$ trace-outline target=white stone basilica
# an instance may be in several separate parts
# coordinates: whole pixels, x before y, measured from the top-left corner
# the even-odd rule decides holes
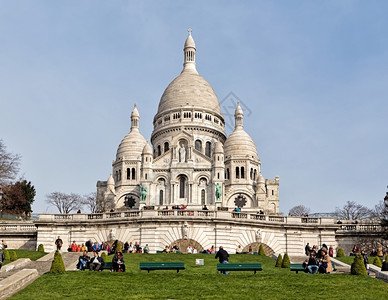
[[[184,58],[183,71],[167,87],[160,100],[158,110],[154,118],[154,128],[151,138],[152,148],[139,131],[140,116],[136,104],[131,115],[131,128],[118,147],[116,158],[113,162],[113,172],[106,181],[97,181],[97,201],[104,210],[112,208],[117,210],[137,209],[152,206],[162,208],[167,206],[184,205],[191,209],[200,209],[205,205],[211,210],[221,207],[233,208],[239,207],[244,211],[262,211],[266,214],[277,214],[279,210],[279,178],[265,180],[261,172],[261,163],[254,143],[243,127],[243,111],[238,103],[235,113],[235,129],[227,138],[224,129],[225,124],[217,96],[208,82],[197,73],[195,60],[196,48],[190,32],[184,44]]]

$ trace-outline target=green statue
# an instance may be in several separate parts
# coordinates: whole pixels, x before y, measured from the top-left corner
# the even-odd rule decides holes
[[[141,201],[144,202],[146,201],[147,191],[147,187],[141,184],[139,184],[140,188],[140,191]]]
[[[219,201],[222,193],[222,189],[219,183],[216,183],[216,191],[215,193],[217,201]]]

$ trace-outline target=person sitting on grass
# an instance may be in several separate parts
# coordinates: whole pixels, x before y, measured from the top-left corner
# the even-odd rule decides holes
[[[146,244],[143,250],[143,253],[148,254],[149,252],[149,248],[148,244]]]
[[[312,274],[316,274],[319,268],[319,262],[316,257],[316,254],[313,250],[311,253],[310,251],[310,256],[307,262],[307,266],[308,272]]]
[[[170,249],[168,245],[167,244],[162,252],[165,253],[170,253]]]
[[[87,254],[88,254],[86,250],[82,253],[84,254],[79,257],[79,260],[76,267],[77,269],[82,271],[89,268],[90,258]]]
[[[125,272],[125,267],[124,260],[122,252],[118,251],[114,256],[112,260],[113,271],[116,272]]]
[[[92,271],[101,271],[103,270],[104,260],[99,256],[98,252],[94,252],[94,256],[90,261],[89,266],[89,270]]]
[[[384,259],[383,258],[382,263],[381,271],[388,271],[388,262]]]
[[[172,248],[172,250],[175,254],[176,251],[179,251],[179,248],[177,244],[175,242]]]

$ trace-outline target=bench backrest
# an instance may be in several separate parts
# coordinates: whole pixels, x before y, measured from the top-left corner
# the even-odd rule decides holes
[[[180,268],[184,267],[184,262],[140,262],[140,268],[160,267],[170,267],[168,268],[180,267]]]
[[[229,268],[227,269],[233,268],[237,268],[235,269],[242,268],[240,269],[249,268],[262,268],[262,264],[260,263],[238,263],[222,264],[218,263],[220,264],[217,264],[217,268],[220,269]]]

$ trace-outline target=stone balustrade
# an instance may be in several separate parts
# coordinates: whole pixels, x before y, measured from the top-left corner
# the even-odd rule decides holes
[[[8,222],[6,223],[0,223],[0,232],[4,233],[9,232],[35,232],[37,231],[37,227],[31,222],[32,223],[16,222]]]
[[[274,215],[267,215],[248,212],[239,212],[204,210],[129,210],[129,211],[88,214],[40,214],[39,218],[39,222],[46,222],[51,221],[58,222],[103,220],[120,219],[128,219],[145,218],[149,217],[162,219],[171,217],[178,218],[204,218],[228,220],[234,221],[241,220],[262,223],[300,225],[308,226],[309,225],[335,225],[335,222],[333,218],[325,218],[284,216]],[[364,231],[370,230],[375,231],[380,225],[376,223],[370,223],[368,224],[362,224],[358,225],[357,230]],[[338,225],[340,230],[350,230],[347,224]]]

